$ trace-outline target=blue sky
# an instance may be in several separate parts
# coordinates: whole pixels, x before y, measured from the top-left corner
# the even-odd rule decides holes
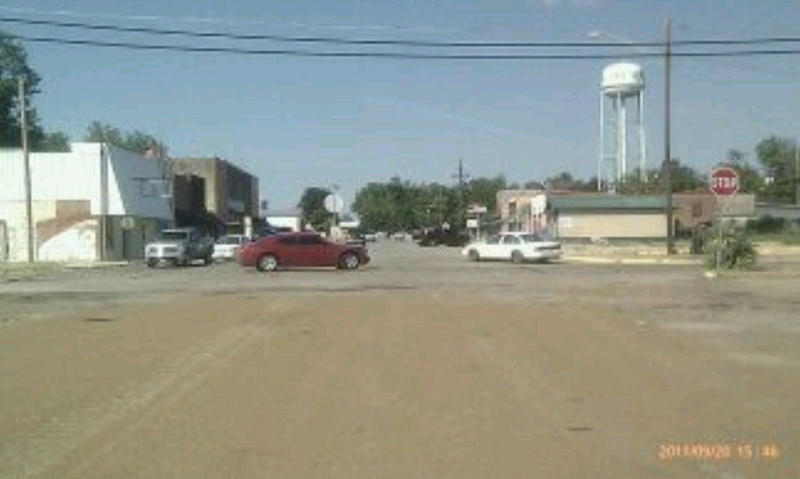
[[[337,184],[349,205],[358,187],[396,175],[416,181],[451,182],[460,156],[473,177],[503,174],[513,182],[544,178],[565,169],[582,178],[594,175],[598,145],[598,103],[600,72],[607,61],[500,61],[496,62],[294,58],[126,51],[116,49],[28,44],[31,62],[43,78],[42,93],[34,100],[46,127],[66,131],[77,141],[94,118],[127,129],[139,128],[165,139],[172,155],[219,155],[259,175],[262,195],[275,207],[294,206],[305,186]],[[591,30],[604,30],[635,41],[659,41],[664,17],[673,17],[676,39],[800,35],[800,0],[628,0],[449,0],[367,1],[361,0],[268,2],[192,0],[159,1],[63,0],[3,1],[0,15],[201,30],[392,39],[519,41],[587,41]],[[800,138],[800,56],[675,60],[673,83],[673,155],[703,171],[721,159],[730,147],[751,152],[757,140],[770,134]],[[646,118],[650,166],[662,161],[662,65],[658,59],[646,59]],[[113,40],[164,42],[170,39],[0,24],[0,28],[16,33]],[[251,47],[288,46],[250,43]]]

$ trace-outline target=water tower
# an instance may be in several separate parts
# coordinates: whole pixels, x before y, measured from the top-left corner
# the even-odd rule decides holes
[[[640,179],[645,180],[646,152],[643,114],[644,108],[644,74],[641,66],[635,63],[619,62],[607,66],[603,69],[600,105],[600,148],[598,164],[598,190],[605,189],[611,193],[615,193],[618,186],[629,173],[629,166],[635,165],[638,159]],[[635,117],[629,120],[628,109],[635,104]],[[630,136],[629,128],[636,132]],[[635,151],[634,156],[629,153]]]

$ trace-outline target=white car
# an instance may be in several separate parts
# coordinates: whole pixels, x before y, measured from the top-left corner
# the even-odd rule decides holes
[[[509,260],[516,263],[528,261],[547,261],[560,258],[562,252],[560,243],[556,241],[546,241],[534,233],[512,232],[492,236],[483,241],[470,243],[461,251],[463,255],[474,261],[487,260]]]
[[[221,260],[231,260],[235,259],[240,247],[250,241],[245,235],[227,235],[219,238],[215,243],[212,256],[214,260],[220,261]]]

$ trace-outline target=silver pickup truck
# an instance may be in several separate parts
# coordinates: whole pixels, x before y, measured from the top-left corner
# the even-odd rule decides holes
[[[185,266],[190,264],[195,260],[202,260],[205,265],[211,264],[212,260],[214,242],[212,238],[202,235],[197,228],[176,228],[163,230],[156,241],[148,243],[145,247],[145,262],[150,267],[154,267],[162,263],[170,263],[176,266]]]

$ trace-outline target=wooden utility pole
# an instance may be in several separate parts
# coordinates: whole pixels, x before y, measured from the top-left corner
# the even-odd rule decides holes
[[[20,128],[24,168],[27,233],[27,258],[30,263],[34,262],[34,237],[32,213],[31,180],[29,156],[28,136],[25,88],[25,81],[23,77],[18,77],[18,90],[20,114]]]
[[[795,145],[795,204],[800,206],[800,143]]]
[[[675,254],[674,235],[673,212],[672,184],[671,173],[671,67],[671,19],[667,18],[665,28],[665,54],[664,105],[664,179],[666,194],[667,250],[667,255]]]

